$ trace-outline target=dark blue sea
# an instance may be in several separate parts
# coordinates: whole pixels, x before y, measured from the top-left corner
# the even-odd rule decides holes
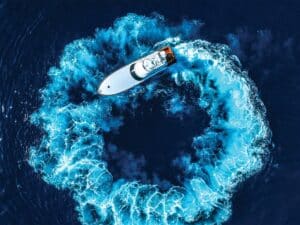
[[[46,1],[24,0],[0,0],[0,225],[163,224],[287,225],[300,225],[300,50],[300,2],[295,0],[210,1],[206,0],[193,1],[161,0],[144,1],[116,0],[50,0]],[[100,81],[109,73],[151,51],[153,45],[171,45],[178,57],[177,63],[166,74],[118,96],[108,97],[99,96],[96,91]]]

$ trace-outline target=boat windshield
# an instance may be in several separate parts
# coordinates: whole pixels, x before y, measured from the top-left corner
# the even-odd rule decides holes
[[[147,58],[143,60],[143,66],[147,71],[151,71],[163,65],[165,62],[164,58],[159,55],[160,54],[154,54],[156,55]]]

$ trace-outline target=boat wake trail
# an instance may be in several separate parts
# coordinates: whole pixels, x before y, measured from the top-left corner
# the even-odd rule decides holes
[[[267,156],[271,135],[265,116],[265,108],[258,96],[256,87],[242,69],[238,59],[230,54],[230,49],[225,45],[213,44],[203,40],[191,40],[201,24],[196,21],[185,21],[178,25],[170,27],[161,16],[146,17],[132,14],[116,20],[113,26],[107,29],[97,30],[94,37],[77,40],[66,46],[58,66],[49,69],[50,82],[41,92],[43,102],[39,109],[31,116],[32,123],[44,130],[39,145],[31,148],[29,162],[35,171],[42,174],[44,180],[60,189],[67,189],[71,191],[76,202],[81,224],[154,224],[220,224],[228,219],[231,214],[231,199],[235,186],[261,169]],[[125,126],[124,110],[133,111],[142,104],[155,98],[163,99],[163,109],[167,116],[185,116],[192,107],[204,110],[210,118],[209,124],[200,135],[194,136],[191,144],[193,151],[185,151],[173,158],[171,164],[183,174],[175,186],[171,181],[163,190],[155,179],[129,179],[125,177],[116,178],[110,170],[110,163],[107,159],[107,154],[115,154],[118,150],[112,142],[107,148],[106,137]],[[119,95],[105,97],[96,95],[98,86],[105,75],[151,51],[154,45],[158,46],[171,45],[178,61],[164,75],[168,82],[162,84],[157,78]],[[131,157],[128,162],[137,160],[137,165],[146,159],[138,159]],[[133,167],[131,173],[139,173],[138,166]]]

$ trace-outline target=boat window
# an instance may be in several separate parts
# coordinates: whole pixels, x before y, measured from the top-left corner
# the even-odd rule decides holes
[[[151,71],[151,70],[155,69],[160,66],[164,63],[158,54],[156,54],[156,55],[150,58],[146,58],[143,62],[143,66],[147,71]]]

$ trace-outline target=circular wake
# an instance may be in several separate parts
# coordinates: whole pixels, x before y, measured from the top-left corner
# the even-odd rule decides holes
[[[130,14],[117,20],[112,28],[97,30],[93,38],[77,40],[65,47],[58,67],[52,67],[49,71],[50,83],[41,91],[43,102],[39,110],[32,115],[31,121],[45,132],[39,146],[31,148],[29,162],[37,172],[42,173],[44,180],[58,188],[66,188],[72,191],[82,224],[219,224],[227,220],[231,213],[231,197],[236,185],[262,168],[270,139],[270,131],[265,116],[265,107],[258,97],[256,87],[241,68],[238,58],[231,55],[228,47],[220,44],[214,44],[201,40],[190,40],[201,25],[196,21],[186,21],[176,26],[168,26],[161,16],[149,17]],[[135,113],[135,109],[155,98],[161,99],[163,111],[166,115],[181,118],[191,114],[195,108],[206,112],[210,119],[207,127],[198,135],[194,136],[191,143],[192,149],[176,155],[170,165],[177,168],[182,175],[175,187],[174,182],[164,181],[157,177],[150,179],[144,179],[137,170],[144,160],[125,154],[112,143],[106,143],[105,137],[119,130],[124,124],[125,110]],[[120,95],[104,97],[96,94],[99,83],[107,74],[153,50],[153,46],[157,47],[171,44],[178,62],[163,74],[167,82],[163,83],[158,79],[151,80],[144,85],[138,86]],[[135,165],[130,172],[139,174],[133,180],[125,176],[116,178],[111,174],[108,158],[113,156],[120,157]]]

